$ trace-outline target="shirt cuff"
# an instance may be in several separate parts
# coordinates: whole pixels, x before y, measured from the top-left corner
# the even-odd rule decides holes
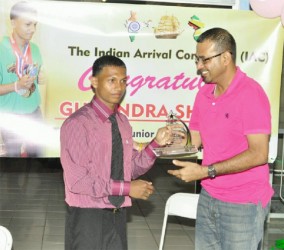
[[[150,157],[156,157],[155,152],[154,154],[153,149],[160,147],[160,146],[154,139],[146,146],[145,150]]]
[[[130,182],[122,181],[113,181],[112,184],[112,195],[119,196],[128,196],[130,191]]]

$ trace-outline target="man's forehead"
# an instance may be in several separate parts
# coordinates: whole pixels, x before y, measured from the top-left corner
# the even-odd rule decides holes
[[[197,51],[212,51],[210,50],[214,51],[215,49],[215,43],[211,41],[207,40],[208,41],[205,41],[201,43],[197,43],[197,48],[196,46]]]
[[[34,14],[25,14],[21,15],[14,19],[17,20],[18,20],[26,22],[38,22],[38,18],[36,14],[32,13]]]

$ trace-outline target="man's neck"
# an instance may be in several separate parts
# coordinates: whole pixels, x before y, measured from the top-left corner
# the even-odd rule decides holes
[[[14,33],[13,34],[13,38],[15,41],[15,42],[20,50],[23,51],[26,45],[29,41],[25,40],[21,38],[17,35]]]
[[[216,86],[214,92],[214,96],[217,97],[223,94],[228,88],[233,80],[236,73],[236,67],[234,67],[229,71],[228,71],[226,76],[223,77],[223,81],[216,84]]]

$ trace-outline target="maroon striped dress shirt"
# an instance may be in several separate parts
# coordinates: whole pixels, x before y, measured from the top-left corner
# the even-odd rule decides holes
[[[60,134],[61,148],[61,161],[64,172],[64,176],[66,201],[69,206],[88,208],[114,208],[108,199],[108,195],[125,195],[125,201],[122,205],[123,208],[131,205],[131,200],[129,196],[130,181],[138,177],[148,171],[153,165],[156,158],[152,150],[159,145],[153,140],[145,149],[140,152],[133,149],[132,129],[126,116],[118,112],[117,116],[117,120],[121,135],[123,144],[124,162],[124,182],[110,180],[111,170],[111,154],[112,150],[111,123],[108,118],[113,112],[98,99],[94,97],[91,103],[85,105],[66,119],[61,128]]]

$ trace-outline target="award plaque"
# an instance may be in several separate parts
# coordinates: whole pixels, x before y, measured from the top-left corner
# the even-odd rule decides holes
[[[174,146],[170,145],[172,146],[167,146],[154,149],[154,151],[155,155],[159,158],[184,158],[189,157],[189,156],[198,152],[198,150],[195,145],[178,146]]]
[[[197,153],[198,151],[197,147],[191,144],[190,132],[188,127],[183,121],[176,117],[176,116],[172,111],[168,114],[167,119],[167,125],[169,126],[181,123],[184,127],[180,129],[175,132],[178,132],[173,134],[172,142],[171,144],[164,147],[155,148],[154,151],[155,155],[159,158],[184,158],[189,157],[193,154]],[[186,141],[186,145],[184,145],[184,141]]]

